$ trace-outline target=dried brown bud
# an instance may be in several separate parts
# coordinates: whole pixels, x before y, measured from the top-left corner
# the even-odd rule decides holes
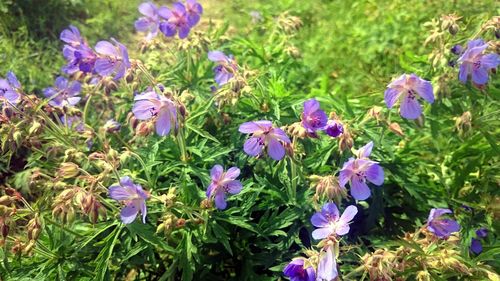
[[[394,122],[389,125],[389,130],[395,133],[400,136],[404,136],[404,134],[399,124],[395,122]]]
[[[374,118],[377,122],[378,123],[381,119],[381,115],[382,107],[378,106],[374,106],[368,110],[367,114],[370,118]]]
[[[347,191],[345,187],[340,187],[337,177],[331,175],[328,176],[321,177],[319,176],[311,176],[310,179],[314,181],[311,186],[316,190],[317,197],[325,197],[338,203],[339,205],[343,198],[347,198]]]
[[[290,135],[302,139],[307,137],[310,135],[306,132],[308,131],[303,127],[301,122],[295,122],[287,127],[286,130]]]
[[[350,150],[353,146],[353,139],[351,134],[347,127],[348,126],[344,126],[344,130],[343,134],[340,135],[339,140],[339,148],[340,152],[347,150]]]
[[[154,130],[154,124],[151,122],[140,122],[135,131],[136,135],[139,136],[147,136],[151,134]]]

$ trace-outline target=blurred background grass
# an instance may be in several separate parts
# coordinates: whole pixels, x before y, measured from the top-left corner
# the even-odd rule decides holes
[[[234,32],[247,35],[252,22],[251,12],[257,12],[267,17],[276,16],[285,11],[300,17],[305,24],[293,42],[301,52],[305,69],[301,75],[312,83],[304,86],[310,87],[326,79],[330,87],[334,82],[337,90],[358,97],[366,97],[375,91],[379,92],[393,74],[403,72],[401,61],[414,54],[427,53],[422,43],[428,35],[422,24],[442,14],[456,13],[460,15],[475,15],[480,18],[486,18],[498,13],[500,9],[497,1],[491,0],[475,1],[471,0],[451,1],[385,1],[381,0],[361,1],[329,1],[325,0],[305,1],[284,0],[276,1],[247,1],[241,0],[227,1],[206,0],[201,1],[205,8],[205,16],[217,21],[226,21]],[[55,66],[62,66],[61,43],[58,39],[59,32],[70,24],[77,25],[92,46],[98,40],[114,37],[129,44],[134,33],[133,21],[138,17],[137,6],[141,0],[2,0],[0,4],[0,72],[3,76],[7,70],[13,70],[30,90],[39,89],[48,85],[59,71]],[[159,4],[167,4],[173,1],[155,1]],[[259,36],[255,31],[250,36]]]

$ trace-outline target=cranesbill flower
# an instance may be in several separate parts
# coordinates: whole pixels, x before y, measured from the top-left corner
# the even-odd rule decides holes
[[[139,12],[145,17],[140,17],[135,23],[135,27],[137,31],[148,32],[146,39],[149,40],[157,36],[160,24],[160,18],[158,13],[158,9],[154,3],[150,2],[145,2],[140,4],[138,8]]]
[[[46,97],[51,100],[49,102],[50,105],[59,107],[66,106],[74,106],[80,101],[81,97],[78,96],[80,92],[81,88],[81,84],[77,81],[69,81],[64,77],[60,76],[56,78],[54,87],[45,88],[43,92]]]
[[[66,43],[73,47],[78,47],[81,45],[86,44],[79,31],[75,26],[71,25],[70,25],[68,29],[64,29],[61,33],[60,36],[60,40],[61,40]]]
[[[63,49],[63,55],[67,62],[66,66],[63,66],[62,71],[67,74],[72,74],[79,70],[85,73],[89,73],[93,72],[94,64],[97,57],[93,50],[89,47],[87,43],[82,37],[78,29],[70,24],[69,29],[65,29],[61,32],[60,37],[61,40],[66,43]]]
[[[422,97],[423,99],[432,104],[434,101],[434,97],[432,84],[428,81],[422,79],[414,74],[406,75],[408,74],[404,74],[392,82],[387,86],[388,88],[385,92],[384,96],[387,107],[392,108],[397,101],[400,100],[400,113],[402,117],[409,119],[416,119],[421,115],[422,111],[421,106],[417,100],[418,96]]]
[[[478,85],[483,85],[487,83],[489,79],[489,70],[496,69],[500,62],[500,56],[494,53],[488,54],[484,54],[484,51],[488,48],[488,44],[481,39],[477,39],[468,42],[467,48],[460,58],[457,60],[460,64],[459,76],[459,80],[463,83],[467,82],[469,76],[471,76],[473,82]]]
[[[308,133],[314,133],[318,130],[323,129],[327,123],[328,119],[327,115],[324,111],[320,109],[320,105],[318,101],[314,98],[308,100],[304,102],[304,109],[301,116],[302,118],[302,126],[306,129]]]
[[[317,275],[317,281],[332,281],[336,279],[338,275],[336,259],[333,253],[332,246],[328,246],[326,252],[322,255],[318,264]]]
[[[240,125],[239,132],[249,134],[252,136],[244,143],[244,151],[251,156],[257,156],[261,155],[264,148],[267,148],[268,155],[275,160],[281,160],[285,155],[285,148],[283,147],[283,143],[289,144],[290,140],[283,130],[279,128],[273,128],[272,123],[266,120],[247,122]]]
[[[428,219],[427,225],[427,229],[438,237],[441,238],[447,238],[452,234],[450,233],[456,232],[460,230],[460,226],[457,221],[450,219],[445,218],[441,218],[443,215],[452,213],[452,211],[448,209],[436,208],[432,208],[430,212]]]
[[[186,38],[188,35],[192,26],[189,22],[188,15],[185,7],[182,3],[178,2],[173,4],[173,9],[171,10],[166,7],[161,7],[158,11],[159,15],[167,21],[165,22],[160,22],[160,29],[163,34],[168,37],[174,36],[178,33],[179,38],[182,39]]]
[[[191,26],[192,27],[198,23],[200,19],[201,14],[203,13],[203,9],[200,3],[199,3],[195,0],[186,0],[186,7],[185,5],[187,15],[188,17],[188,21]]]
[[[100,41],[96,44],[95,48],[96,52],[100,55],[95,62],[95,70],[99,75],[104,76],[108,76],[114,74],[114,79],[117,80],[123,77],[127,69],[129,69],[131,65],[129,60],[127,48],[122,44],[112,38],[111,40],[116,44],[114,45],[107,41]]]
[[[242,185],[240,181],[235,179],[240,175],[240,170],[236,167],[231,167],[225,173],[221,165],[215,165],[210,172],[212,181],[208,187],[206,193],[207,197],[211,199],[213,198],[218,209],[225,209],[227,205],[226,198],[227,193],[233,194],[237,194],[242,190]]]
[[[131,179],[127,176],[120,178],[120,185],[114,185],[109,187],[109,194],[111,198],[115,200],[125,202],[125,207],[121,211],[120,215],[123,223],[128,224],[132,223],[136,218],[138,213],[141,212],[142,216],[142,222],[145,223],[145,219],[147,214],[147,208],[145,202],[149,197],[147,193],[143,190],[141,185],[133,183]]]
[[[284,268],[283,272],[285,276],[290,278],[291,281],[316,281],[316,276],[314,267],[310,266],[306,268],[304,268],[304,259],[302,258],[298,258],[293,260]]]
[[[213,68],[213,70],[215,75],[214,79],[219,86],[221,86],[229,82],[229,81],[234,75],[238,69],[238,67],[235,61],[232,56],[226,56],[223,52],[219,51],[212,51],[208,53],[208,59],[219,64]]]
[[[483,238],[487,237],[488,231],[486,228],[481,228],[477,230],[476,229],[476,233],[477,237],[482,238]]]
[[[343,124],[336,120],[330,119],[327,123],[325,127],[323,129],[327,135],[334,138],[340,136],[343,132]]]
[[[326,238],[332,235],[346,235],[349,231],[349,224],[357,213],[357,209],[356,206],[351,205],[347,207],[341,216],[335,203],[330,203],[325,204],[320,212],[315,213],[311,218],[311,222],[314,226],[319,228],[312,232],[312,237],[317,240]]]
[[[20,92],[21,90],[21,85],[17,79],[17,78],[13,72],[9,71],[6,76],[6,79],[0,78],[0,98],[4,103],[4,104],[8,106],[17,104],[20,100],[21,96]]]
[[[155,91],[150,90],[134,97],[135,102],[132,111],[137,119],[142,120],[148,120],[152,118],[156,118],[156,133],[161,136],[168,135],[172,127],[177,128],[177,110],[174,102],[162,95],[158,95]]]
[[[487,235],[487,229],[485,228],[481,228],[475,231],[477,238],[472,238],[471,241],[470,249],[473,253],[478,254],[480,254],[481,253],[483,249],[482,244],[480,240],[481,238],[485,238]]]
[[[384,172],[377,162],[369,159],[373,146],[373,142],[370,142],[358,150],[356,154],[357,158],[350,158],[343,166],[339,174],[339,183],[343,188],[348,181],[351,187],[350,192],[353,197],[357,200],[364,200],[370,197],[371,192],[366,182],[367,180],[375,185],[379,186],[383,183],[384,177]]]

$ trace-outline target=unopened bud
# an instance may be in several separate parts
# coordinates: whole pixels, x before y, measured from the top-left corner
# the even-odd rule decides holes
[[[394,122],[389,125],[389,130],[395,133],[400,136],[404,136],[404,134],[399,124],[395,122]]]
[[[154,130],[154,126],[152,122],[140,122],[135,131],[136,135],[139,136],[147,136],[151,134]]]
[[[10,205],[14,202],[13,198],[7,195],[5,195],[0,197],[0,205],[2,205],[6,206]]]
[[[57,176],[59,177],[66,178],[73,178],[79,175],[79,167],[75,163],[69,162],[64,162],[63,164],[62,162],[57,172]]]
[[[449,26],[448,30],[451,35],[456,35],[459,29],[459,26],[457,24],[453,24]]]

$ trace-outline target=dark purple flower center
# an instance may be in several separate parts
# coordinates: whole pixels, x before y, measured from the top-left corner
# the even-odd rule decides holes
[[[478,70],[481,66],[481,62],[480,60],[476,60],[473,64],[473,68],[476,70]]]
[[[413,100],[414,98],[415,100],[416,95],[415,91],[411,89],[409,90],[408,91],[408,98]]]
[[[155,108],[157,107],[152,107],[149,109],[151,116],[152,117],[153,117],[157,115],[158,113],[157,109]]]

